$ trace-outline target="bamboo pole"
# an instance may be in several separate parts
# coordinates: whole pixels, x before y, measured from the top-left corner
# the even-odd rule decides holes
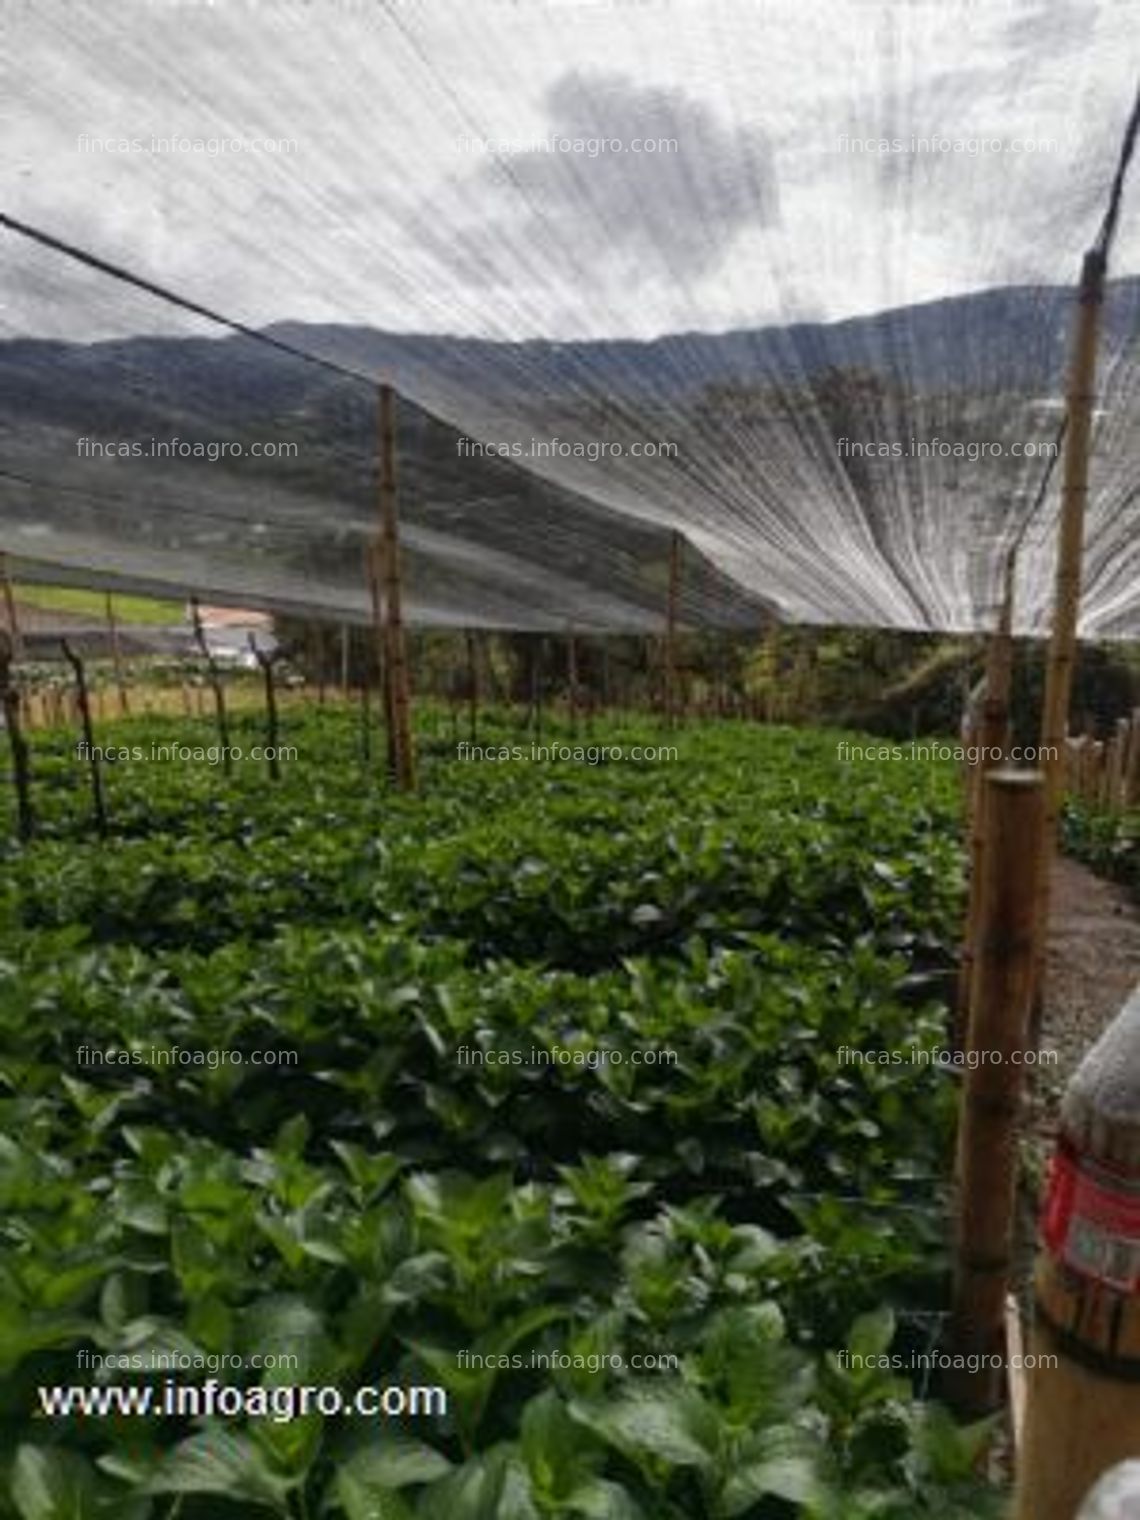
[[[530,695],[534,743],[541,743],[542,719],[542,687],[540,666],[543,643],[542,634],[532,634],[530,641]]]
[[[326,646],[324,625],[317,621],[313,626],[313,657],[316,674],[318,705],[325,706],[327,697],[325,664]]]
[[[0,584],[2,588],[11,643],[11,659],[15,661],[23,659],[25,650],[8,562],[8,555],[0,550]]]
[[[263,676],[266,707],[267,732],[266,757],[271,780],[279,782],[281,774],[278,756],[279,744],[279,725],[274,676],[274,663],[282,656],[280,651],[263,651],[258,645],[252,629],[248,636],[249,645],[260,668]]]
[[[105,594],[105,612],[109,631],[113,665],[118,692],[120,716],[129,716],[129,704],[124,673],[117,620],[114,611],[112,593],[108,590]]]
[[[682,536],[676,528],[672,533],[670,543],[669,576],[666,617],[664,692],[667,725],[671,728],[676,724],[676,630],[681,577]]]
[[[347,703],[349,697],[350,641],[349,626],[343,622],[340,627],[340,684],[342,700]]]
[[[416,768],[411,726],[410,687],[402,607],[401,562],[398,532],[397,507],[395,398],[391,385],[385,384],[379,387],[380,474],[379,489],[380,538],[383,546],[381,568],[383,578],[387,636],[386,641],[394,734],[395,784],[400,790],[415,790]]]
[[[207,675],[213,695],[216,721],[222,749],[223,772],[228,778],[232,773],[232,760],[228,719],[224,691],[219,671],[206,638],[197,596],[191,598],[191,610],[194,636],[206,665]]]
[[[1096,369],[1096,354],[1104,295],[1106,254],[1096,247],[1085,254],[1081,274],[1076,325],[1067,392],[1062,498],[1057,557],[1054,616],[1047,670],[1041,733],[1042,768],[1045,776],[1045,801],[1037,887],[1035,1024],[1039,1025],[1044,993],[1044,968],[1050,904],[1051,872],[1056,850],[1063,775],[1062,748],[1067,734],[1080,599],[1085,511],[1087,505],[1089,449]]]
[[[378,699],[385,735],[388,775],[395,776],[395,741],[392,717],[386,630],[384,616],[381,567],[382,542],[378,539],[366,548],[365,559],[370,596],[374,642],[374,660],[376,671]],[[368,704],[364,703],[364,716],[367,724]],[[370,738],[366,744],[366,750],[370,755]]]
[[[83,660],[72,648],[67,640],[63,639],[61,643],[62,650],[74,673],[79,716],[83,734],[83,741],[90,772],[96,828],[100,837],[106,837],[108,825],[101,771],[101,756],[94,742],[94,734]]]
[[[972,785],[969,805],[971,865],[966,927],[959,967],[953,1040],[955,1051],[964,1050],[969,1026],[972,982],[981,911],[982,877],[986,830],[985,809],[988,792],[985,783],[987,772],[1002,765],[1009,742],[1010,701],[1012,681],[1012,635],[1016,565],[1016,549],[1007,556],[1003,581],[1003,596],[996,626],[988,641],[981,725],[977,737],[981,753],[966,780]]]
[[[1123,784],[1123,804],[1125,808],[1140,804],[1140,708],[1133,708],[1130,725],[1131,735],[1128,760],[1125,769]]]
[[[1025,1421],[1016,1508],[1017,1520],[1072,1520],[1091,1486],[1104,1472],[1140,1452],[1140,986],[1122,1012],[1091,1049],[1070,1082],[1063,1101],[1058,1145],[1051,1166],[1035,1274],[1035,1310],[1029,1343]]]
[[[572,627],[567,633],[568,710],[570,738],[577,737],[577,703],[578,685],[576,640]]]
[[[19,837],[25,843],[31,840],[35,831],[35,820],[31,801],[29,748],[21,727],[20,692],[13,678],[11,669],[15,656],[15,639],[11,634],[0,631],[0,707],[3,711],[12,759],[12,773],[17,805],[17,821]]]
[[[472,744],[477,742],[479,690],[477,649],[473,630],[468,629],[465,634],[469,715],[469,737]]]
[[[986,775],[986,844],[982,866],[982,889],[967,1051],[977,1062],[968,1062],[958,1138],[955,1264],[950,1327],[952,1353],[968,1359],[985,1359],[976,1370],[957,1370],[947,1379],[947,1397],[967,1411],[984,1413],[1000,1403],[1001,1372],[989,1359],[1000,1359],[1004,1340],[1004,1306],[1010,1275],[1017,1162],[1017,1123],[1023,1088],[1025,1052],[1033,984],[1036,857],[1042,845],[1043,779],[1039,772],[995,771]]]

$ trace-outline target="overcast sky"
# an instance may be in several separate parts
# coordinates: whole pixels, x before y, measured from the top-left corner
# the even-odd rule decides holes
[[[400,0],[216,0],[0,0],[15,84],[4,96],[3,206],[13,214],[256,325],[290,319],[505,338],[639,336],[847,316],[1007,283],[1071,281],[1100,218],[1140,60],[1140,3],[821,0]],[[186,327],[161,307],[5,234],[3,331],[87,338]],[[1111,272],[1140,274],[1140,189],[1134,181]],[[466,139],[549,139],[555,151],[481,153]],[[184,138],[189,151],[149,151],[152,138]],[[232,147],[266,137],[285,144],[275,153]],[[659,152],[632,151],[636,138],[664,139]],[[875,151],[852,150],[851,139],[875,139]],[[878,139],[902,139],[902,151],[881,151]]]

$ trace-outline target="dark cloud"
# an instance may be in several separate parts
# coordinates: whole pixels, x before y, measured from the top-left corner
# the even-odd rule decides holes
[[[479,170],[480,194],[493,194],[500,210],[505,196],[524,208],[511,238],[549,240],[551,234],[573,240],[576,255],[585,265],[598,260],[623,260],[678,279],[698,278],[716,266],[740,232],[778,224],[779,212],[774,154],[766,131],[723,124],[707,105],[677,90],[642,87],[624,76],[569,74],[553,84],[546,97],[549,119],[545,136],[584,144],[583,150],[517,153],[486,161]],[[667,144],[652,151],[632,151],[635,140]],[[611,149],[620,140],[625,152]]]

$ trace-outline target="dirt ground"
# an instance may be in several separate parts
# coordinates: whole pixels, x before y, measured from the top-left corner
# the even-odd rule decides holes
[[[1077,862],[1059,856],[1054,869],[1041,1049],[1058,1053],[1057,1065],[1038,1067],[1032,1078],[1028,1119],[1032,1150],[1047,1157],[1055,1134],[1060,1100],[1069,1078],[1089,1048],[1124,1005],[1140,980],[1140,910],[1121,887],[1099,878]]]

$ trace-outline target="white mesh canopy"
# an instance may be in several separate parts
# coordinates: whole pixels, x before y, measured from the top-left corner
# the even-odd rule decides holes
[[[1136,88],[1140,8],[1131,3],[819,0],[407,0],[116,0],[0,0],[8,56],[2,207],[24,230],[0,229],[0,546],[43,575],[365,618],[364,547],[375,531],[376,380],[400,391],[400,504],[410,611],[415,621],[525,627],[650,628],[661,625],[671,531],[687,539],[683,619],[748,627],[764,619],[964,630],[990,626],[1007,548],[1020,535],[1016,627],[1038,633],[1049,622],[1060,468],[1042,489],[1061,411],[1076,275],[1101,220]],[[1085,550],[1084,637],[1140,635],[1140,190],[1123,199],[1104,314]],[[115,277],[115,269],[338,367],[310,364]]]

